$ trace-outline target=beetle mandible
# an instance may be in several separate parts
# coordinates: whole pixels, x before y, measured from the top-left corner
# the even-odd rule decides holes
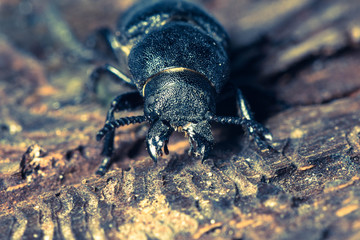
[[[115,34],[106,28],[98,31],[104,38],[116,57],[119,68],[106,64],[97,68],[92,72],[88,86],[95,92],[98,81],[102,73],[108,73],[118,80],[133,86],[138,90],[117,96],[112,102],[107,114],[104,127],[98,132],[96,137],[98,141],[105,137],[102,153],[104,158],[96,174],[102,175],[107,171],[113,151],[115,129],[121,126],[147,121],[150,125],[146,141],[148,153],[155,163],[162,152],[168,153],[167,145],[170,135],[175,131],[183,131],[189,137],[190,147],[189,153],[193,153],[203,160],[207,157],[213,145],[214,140],[212,135],[210,123],[215,122],[226,124],[241,125],[251,135],[258,146],[262,148],[269,148],[267,141],[271,141],[272,137],[268,129],[259,123],[255,121],[246,101],[238,88],[237,93],[237,103],[240,117],[217,116],[215,109],[217,97],[228,79],[229,61],[227,52],[229,47],[229,38],[222,26],[211,16],[194,3],[182,0],[162,0],[158,1],[142,1],[129,9],[119,20]],[[144,105],[144,115],[115,119],[113,113],[135,108]]]

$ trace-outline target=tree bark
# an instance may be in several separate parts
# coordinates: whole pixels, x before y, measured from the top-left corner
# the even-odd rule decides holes
[[[273,150],[261,151],[238,127],[213,125],[214,136],[217,142],[210,156],[204,163],[188,154],[188,140],[180,135],[173,135],[169,144],[170,155],[160,158],[156,167],[146,152],[144,141],[148,128],[147,124],[124,127],[118,130],[115,140],[114,164],[105,176],[99,177],[94,174],[101,161],[101,143],[96,142],[95,133],[102,127],[108,105],[101,104],[107,98],[100,94],[96,99],[81,104],[77,101],[90,71],[96,64],[87,62],[93,53],[85,48],[83,43],[95,28],[102,25],[115,26],[116,19],[133,1],[102,1],[91,3],[67,1],[49,3],[45,1],[15,3],[7,0],[0,7],[0,239],[300,239],[360,239],[360,207],[359,203],[360,181],[359,168],[360,160],[360,55],[359,51],[360,35],[360,4],[359,0],[339,1],[294,0],[256,1],[216,0],[204,1],[205,7],[216,16],[229,32],[233,44],[231,81],[242,88],[249,101],[257,119],[265,124],[274,135]],[[115,86],[105,79],[101,85],[107,86],[106,96],[114,96],[127,90],[125,86]],[[63,27],[66,36],[55,30]],[[125,114],[140,115],[142,110]],[[50,16],[57,21],[47,21]]]

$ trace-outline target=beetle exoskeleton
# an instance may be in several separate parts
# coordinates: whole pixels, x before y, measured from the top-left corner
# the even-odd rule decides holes
[[[190,142],[190,152],[204,160],[213,146],[214,141],[211,130],[210,123],[215,122],[226,124],[242,125],[260,147],[268,147],[267,141],[271,141],[271,133],[264,127],[255,121],[241,91],[237,89],[237,100],[240,116],[234,117],[216,116],[216,100],[223,87],[228,81],[229,63],[228,55],[229,39],[227,34],[221,25],[211,16],[198,6],[190,2],[181,0],[162,0],[158,1],[144,1],[132,6],[120,19],[114,35],[109,29],[102,29],[99,33],[103,36],[116,57],[120,67],[115,67],[108,64],[97,68],[92,73],[89,84],[90,88],[95,92],[97,83],[102,73],[109,73],[117,79],[135,87],[136,91],[119,95],[112,102],[106,118],[105,126],[97,133],[97,140],[105,138],[102,154],[105,158],[96,174],[104,175],[110,164],[110,159],[113,151],[115,127],[147,121],[150,125],[146,141],[149,154],[155,162],[162,153],[162,148],[167,153],[167,142],[173,131],[181,131],[186,133]],[[135,108],[144,104],[144,115],[115,119],[113,113]]]

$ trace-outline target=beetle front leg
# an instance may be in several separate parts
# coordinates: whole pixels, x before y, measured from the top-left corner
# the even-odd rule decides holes
[[[254,138],[255,143],[262,149],[270,147],[267,141],[271,141],[272,140],[272,136],[269,130],[261,124],[255,121],[252,113],[249,106],[240,89],[237,89],[237,104],[240,117],[247,120],[242,125],[245,131]]]
[[[134,92],[125,93],[118,96],[112,101],[106,117],[105,125],[109,123],[114,121],[114,113],[117,112],[131,109],[135,109],[137,107],[141,106],[142,102],[143,102],[142,98],[138,92],[134,90]],[[104,158],[100,166],[96,172],[97,175],[104,175],[107,170],[111,164],[111,157],[113,152],[114,146],[114,142],[115,130],[111,130],[106,134],[101,154]]]
[[[240,117],[215,116],[215,115],[209,113],[207,116],[208,121],[217,122],[222,124],[226,124],[241,125],[248,134],[253,137],[254,140],[258,147],[263,150],[268,149],[272,149],[271,145],[268,143],[272,141],[272,135],[268,129],[261,124],[255,121],[248,104],[244,97],[239,89],[237,91],[237,103]]]

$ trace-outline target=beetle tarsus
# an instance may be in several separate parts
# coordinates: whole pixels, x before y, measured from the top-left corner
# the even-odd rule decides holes
[[[257,146],[262,150],[269,149],[269,150],[273,148],[272,147],[270,144],[270,143],[272,140],[272,135],[268,129],[261,124],[255,121],[251,120],[247,120],[244,128],[248,133],[248,134],[252,136]]]
[[[244,129],[248,134],[252,136],[256,144],[259,148],[263,150],[266,149],[272,149],[271,145],[268,143],[272,141],[272,136],[269,130],[261,124],[255,121],[252,113],[250,109],[249,105],[244,96],[242,93],[242,91],[238,88],[236,92],[237,104],[239,112],[239,115],[241,120],[236,121],[232,121],[230,120],[229,124],[238,124],[242,125]]]

